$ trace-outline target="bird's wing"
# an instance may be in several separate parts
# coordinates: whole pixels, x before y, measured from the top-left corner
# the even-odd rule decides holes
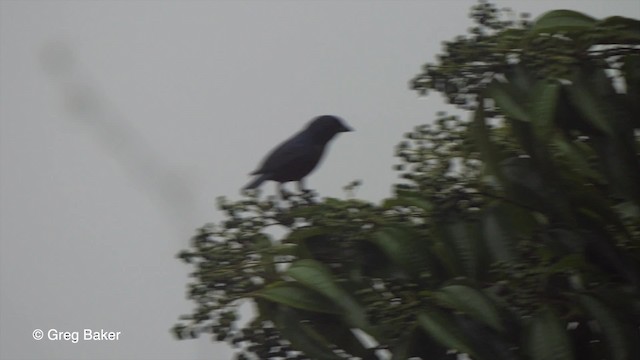
[[[308,162],[308,159],[316,157],[318,152],[322,153],[322,148],[310,141],[306,141],[304,138],[294,137],[274,149],[265,159],[259,169],[251,173],[251,175],[259,174],[270,173],[299,162]]]

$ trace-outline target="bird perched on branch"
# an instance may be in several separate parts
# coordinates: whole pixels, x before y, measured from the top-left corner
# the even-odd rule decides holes
[[[275,148],[263,161],[259,168],[249,175],[258,175],[253,181],[244,187],[244,189],[253,189],[258,187],[266,180],[276,181],[281,194],[285,197],[283,182],[298,181],[298,189],[302,192],[306,191],[304,188],[303,179],[316,168],[324,153],[326,145],[337,133],[352,131],[352,129],[345,125],[341,119],[335,116],[325,115],[314,118],[307,127]]]

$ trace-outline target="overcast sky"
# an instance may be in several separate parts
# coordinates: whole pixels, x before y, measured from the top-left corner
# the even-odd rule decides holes
[[[0,359],[229,359],[229,347],[208,341],[175,341],[168,331],[181,314],[190,313],[194,305],[184,299],[187,267],[173,258],[184,247],[196,227],[222,218],[215,208],[215,197],[223,195],[238,200],[240,189],[266,152],[319,114],[339,115],[357,131],[338,135],[321,167],[309,177],[306,184],[324,196],[345,197],[342,187],[356,178],[364,181],[356,196],[375,202],[389,195],[397,176],[392,170],[394,146],[413,126],[431,121],[436,111],[449,109],[437,94],[422,99],[408,89],[408,82],[440,49],[440,42],[464,33],[471,23],[466,14],[474,1],[14,1],[0,0]],[[640,1],[554,1],[497,1],[499,5],[538,15],[550,9],[570,8],[598,17],[618,15],[640,18]],[[84,328],[122,332],[118,341],[50,341],[46,333],[50,329],[82,332]],[[45,331],[45,339],[37,341],[31,337],[35,328]],[[273,194],[275,185],[268,182],[263,190]]]

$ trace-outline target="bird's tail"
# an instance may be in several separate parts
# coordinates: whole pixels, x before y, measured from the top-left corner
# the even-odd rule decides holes
[[[269,176],[268,174],[262,174],[256,178],[251,182],[244,187],[243,189],[247,190],[248,189],[253,189],[258,187],[265,181],[266,181]]]

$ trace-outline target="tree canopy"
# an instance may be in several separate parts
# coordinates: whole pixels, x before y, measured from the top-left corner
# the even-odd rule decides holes
[[[356,199],[319,198],[312,193],[282,199],[258,197],[255,193],[236,203],[220,198],[219,207],[227,217],[222,223],[204,225],[192,239],[191,247],[178,255],[194,269],[187,293],[197,308],[172,329],[178,338],[211,334],[216,341],[226,341],[238,348],[237,359],[410,359],[456,359],[462,352],[474,359],[594,359],[626,360],[640,356],[640,21],[618,16],[598,20],[571,10],[554,10],[532,21],[525,14],[516,20],[490,3],[481,2],[472,8],[471,17],[475,23],[469,34],[444,43],[443,53],[411,81],[411,88],[423,94],[433,91],[444,93],[450,102],[472,114],[468,121],[440,112],[433,124],[415,127],[397,147],[399,183],[395,185],[395,195],[378,204]],[[238,307],[247,300],[255,304],[255,317],[245,324],[238,322]],[[354,329],[371,337],[371,343],[363,342]],[[278,228],[282,236],[270,235],[273,228]]]

